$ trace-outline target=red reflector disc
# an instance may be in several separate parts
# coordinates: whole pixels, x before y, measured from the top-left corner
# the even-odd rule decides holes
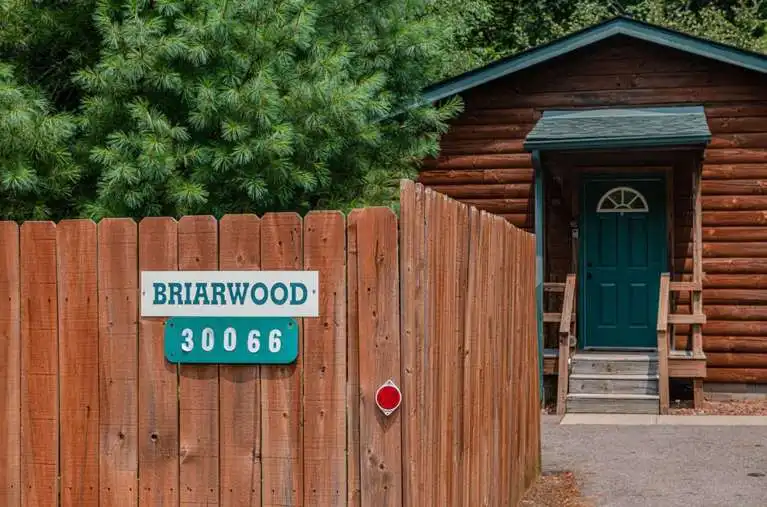
[[[396,385],[390,380],[385,383],[377,390],[375,398],[377,406],[383,411],[385,415],[389,415],[398,408],[402,400],[402,396],[400,391]]]

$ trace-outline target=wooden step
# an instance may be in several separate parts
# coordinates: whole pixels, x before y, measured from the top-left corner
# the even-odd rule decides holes
[[[583,374],[583,375],[598,374],[637,375],[645,375],[654,376],[658,375],[657,353],[635,353],[631,352],[621,353],[603,353],[579,352],[572,357],[572,375]]]
[[[578,359],[591,360],[627,361],[634,361],[638,360],[651,361],[657,361],[659,355],[654,351],[646,352],[624,351],[612,351],[608,352],[594,351],[580,351],[575,355]]]
[[[632,414],[659,414],[659,396],[648,394],[595,394],[573,393],[568,395],[567,400],[567,412],[574,413],[609,413]]]
[[[575,374],[570,376],[570,393],[599,394],[617,394],[621,393],[628,394],[658,394],[658,375],[637,374],[633,375],[609,374]]]

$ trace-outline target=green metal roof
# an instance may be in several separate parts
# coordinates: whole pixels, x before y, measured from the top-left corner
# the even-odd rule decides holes
[[[426,88],[422,95],[425,102],[435,102],[489,82],[612,37],[622,35],[708,58],[762,73],[767,73],[767,55],[737,48],[625,17],[617,17],[545,44],[494,62],[486,66],[463,74]]]
[[[679,106],[677,107],[631,108],[610,108],[587,110],[545,111],[535,126],[529,133],[524,144],[526,150],[556,150],[606,148],[623,148],[680,145],[706,145],[711,137],[703,106]]]

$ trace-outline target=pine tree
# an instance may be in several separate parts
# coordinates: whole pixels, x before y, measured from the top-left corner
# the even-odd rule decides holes
[[[80,104],[80,91],[71,79],[75,72],[98,61],[100,38],[91,19],[97,0],[0,0],[0,59],[11,63],[16,70],[17,79],[21,82],[41,89],[50,100],[52,107],[71,112],[76,111]]]
[[[754,0],[529,0],[522,1],[489,0],[491,15],[487,21],[472,26],[468,45],[494,48],[489,54],[504,56],[543,44],[617,15],[626,15],[655,24],[751,50],[767,52],[767,3]]]
[[[34,88],[19,83],[14,75],[13,69],[7,64],[0,64],[0,219],[10,219],[15,220],[60,218],[72,212],[73,190],[80,177],[79,167],[74,163],[68,144],[75,132],[75,123],[70,116],[52,114],[49,105]]]
[[[97,196],[85,209],[89,216],[251,212],[359,205],[368,202],[386,203],[394,196],[398,177],[411,176],[418,159],[436,152],[438,135],[445,130],[445,120],[456,112],[457,103],[407,110],[423,87],[446,72],[444,55],[456,33],[443,27],[430,2],[391,0],[368,3],[345,0],[129,0],[98,3],[95,21],[104,43],[99,64],[79,73],[78,80],[86,92],[82,121],[85,136],[80,145],[87,147],[94,168],[88,176],[98,182]]]

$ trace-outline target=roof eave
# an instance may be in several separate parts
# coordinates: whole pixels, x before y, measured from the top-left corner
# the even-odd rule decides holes
[[[463,77],[454,78],[441,85],[435,85],[433,92],[424,92],[424,102],[432,103],[457,94],[468,89],[473,88],[544,62],[552,58],[571,52],[609,37],[620,34],[619,26],[610,26],[601,31],[594,31],[589,33],[581,32],[558,40],[548,45],[532,48],[502,63],[492,64],[488,68],[477,70],[475,74]]]
[[[710,141],[711,135],[689,135],[687,136],[667,136],[632,138],[593,138],[546,140],[538,140],[532,139],[524,142],[524,149],[529,152],[534,151],[564,151],[585,150],[658,147],[677,146],[696,146],[705,147]]]
[[[435,102],[539,64],[617,35],[623,35],[693,54],[762,73],[767,73],[767,56],[627,18],[619,17],[587,28],[541,46],[532,48],[479,69],[471,71],[431,86],[424,90],[422,101],[415,105]]]

